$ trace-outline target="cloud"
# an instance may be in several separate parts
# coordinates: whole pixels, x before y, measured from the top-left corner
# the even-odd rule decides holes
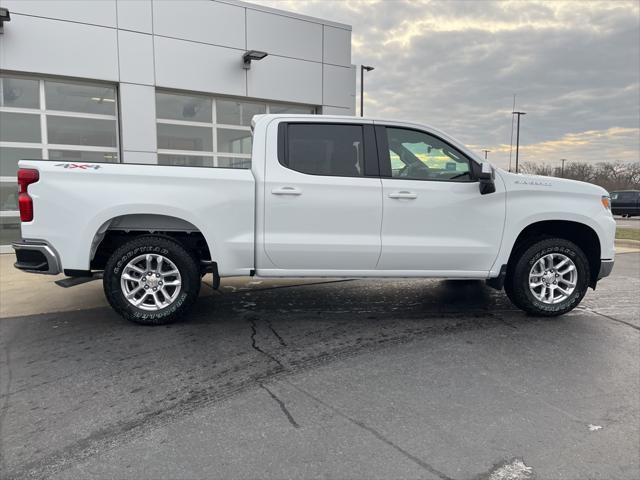
[[[604,162],[639,162],[638,153],[640,146],[640,131],[636,128],[613,127],[605,130],[592,130],[576,133],[568,133],[556,139],[522,145],[520,149],[519,162],[542,162],[559,164],[561,158],[584,161],[593,163]],[[511,151],[512,167],[515,168],[515,144],[513,148],[508,143],[495,146],[491,153],[508,159]],[[479,145],[468,144],[469,147],[479,152],[485,147]]]
[[[598,2],[470,1],[295,0],[255,2],[353,25],[353,62],[375,65],[376,70],[366,75],[365,112],[369,115],[425,122],[446,131],[479,151],[483,148],[491,150],[490,159],[501,166],[507,166],[511,131],[511,111],[514,92],[517,97],[517,109],[526,111],[521,127],[521,157],[527,161],[557,161],[560,157],[575,161],[600,161],[605,158],[629,161],[640,161],[640,3],[635,1]]]

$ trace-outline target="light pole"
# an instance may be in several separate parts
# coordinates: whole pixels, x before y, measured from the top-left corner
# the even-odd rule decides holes
[[[364,94],[364,71],[370,71],[374,70],[374,67],[370,66],[361,65],[361,69],[360,102],[360,115],[362,118],[363,114]]]
[[[517,115],[517,127],[516,148],[515,173],[518,173],[519,169],[519,142],[520,122],[520,118],[522,115],[526,115],[526,112],[514,111],[513,110],[512,114]]]
[[[490,150],[485,149],[481,150],[484,152],[484,159],[487,160],[487,154],[491,152]]]
[[[564,167],[566,159],[562,158],[564,159],[561,159],[561,177],[564,178]]]

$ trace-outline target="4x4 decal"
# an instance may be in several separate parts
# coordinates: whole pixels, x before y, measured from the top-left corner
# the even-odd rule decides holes
[[[61,167],[71,169],[80,169],[85,170],[90,169],[97,170],[101,168],[101,166],[100,165],[90,164],[86,164],[66,163],[61,163],[54,165],[57,167]]]

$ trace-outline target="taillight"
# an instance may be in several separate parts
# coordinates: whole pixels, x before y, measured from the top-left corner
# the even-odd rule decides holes
[[[34,169],[28,169],[20,168],[17,173],[19,190],[18,201],[21,222],[28,222],[32,221],[34,215],[32,198],[28,195],[28,186],[38,181],[39,179],[39,172]]]

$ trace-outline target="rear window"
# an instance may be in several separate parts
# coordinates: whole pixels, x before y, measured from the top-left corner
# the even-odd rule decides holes
[[[281,164],[288,168],[303,173],[313,175],[359,177],[364,176],[364,164],[363,129],[362,125],[328,124],[321,123],[307,124],[290,123],[286,131],[285,140],[286,146],[284,155],[279,156]]]

